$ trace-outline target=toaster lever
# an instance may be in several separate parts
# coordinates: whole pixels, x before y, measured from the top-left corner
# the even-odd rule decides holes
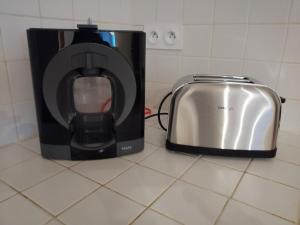
[[[286,98],[282,97],[280,97],[281,103],[285,103],[286,102]]]

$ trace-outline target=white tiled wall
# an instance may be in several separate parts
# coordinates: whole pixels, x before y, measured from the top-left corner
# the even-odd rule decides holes
[[[27,45],[25,30],[30,27],[45,27],[70,28],[90,17],[102,28],[123,29],[143,29],[143,25],[153,23],[175,23],[182,24],[184,28],[184,43],[183,50],[147,50],[147,66],[146,70],[147,80],[146,101],[148,105],[156,107],[163,95],[169,91],[176,79],[184,75],[192,73],[233,73],[251,76],[271,86],[288,99],[283,110],[282,129],[294,132],[300,133],[300,73],[300,0],[85,0],[0,0],[0,132],[0,145],[4,145],[14,141],[32,136],[37,132]]]
[[[165,88],[171,88],[176,79],[181,76],[193,73],[203,73],[240,74],[252,77],[268,85],[278,91],[280,95],[287,98],[287,102],[283,107],[283,112],[281,128],[290,132],[300,133],[300,26],[300,0],[178,0],[174,1],[162,0],[147,1],[147,8],[151,9],[152,14],[148,13],[133,14],[133,23],[139,25],[150,23],[172,22],[182,24],[184,28],[184,42],[182,51],[166,50],[152,50],[147,52],[147,89],[149,104],[157,107],[164,93],[168,92]],[[132,9],[137,12],[146,10],[144,4],[135,4]],[[180,71],[174,71],[176,66]],[[179,61],[179,65],[174,64]]]
[[[132,11],[131,0],[25,0],[0,0],[0,146],[14,142],[20,139],[25,139],[37,134],[37,125],[34,104],[32,83],[26,35],[26,29],[30,27],[72,28],[78,23],[85,22],[89,16],[92,20],[103,28],[122,29],[137,29],[141,30],[144,27],[136,25],[131,25]]]

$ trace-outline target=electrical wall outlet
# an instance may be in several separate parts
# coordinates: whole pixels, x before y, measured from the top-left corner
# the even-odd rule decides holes
[[[183,37],[182,30],[183,30],[181,25],[171,24],[150,24],[144,26],[144,30],[146,33],[146,47],[150,49],[175,49],[179,50],[182,49]]]

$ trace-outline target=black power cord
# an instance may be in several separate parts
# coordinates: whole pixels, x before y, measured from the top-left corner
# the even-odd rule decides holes
[[[172,95],[172,92],[169,92],[162,100],[160,103],[159,107],[158,108],[158,113],[157,111],[158,116],[157,114],[159,124],[163,130],[167,131],[167,127],[166,129],[162,123],[161,118],[162,117],[160,117],[162,113],[161,112],[162,107],[166,99],[171,95]]]
[[[158,118],[158,121],[160,126],[163,130],[167,131],[167,130],[162,123],[161,118],[160,116],[163,115],[168,115],[168,113],[162,112],[161,111],[163,105],[165,101],[172,93],[173,92],[169,92],[166,96],[165,95],[163,99],[162,99],[158,108],[158,112],[155,114],[150,115],[144,118],[147,119],[151,118],[155,116],[159,117]]]
[[[156,114],[152,114],[150,115],[145,117],[145,119],[148,119],[153,117],[158,116],[158,113],[154,113]],[[160,115],[168,115],[168,113],[160,113]]]

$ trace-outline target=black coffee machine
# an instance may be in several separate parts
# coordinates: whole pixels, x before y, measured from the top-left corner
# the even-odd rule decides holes
[[[109,158],[142,151],[144,144],[144,122],[145,88],[145,33],[138,31],[126,31],[98,30],[97,25],[78,25],[78,29],[50,29],[32,28],[27,30],[34,91],[42,155],[46,158],[79,160],[90,159]]]

